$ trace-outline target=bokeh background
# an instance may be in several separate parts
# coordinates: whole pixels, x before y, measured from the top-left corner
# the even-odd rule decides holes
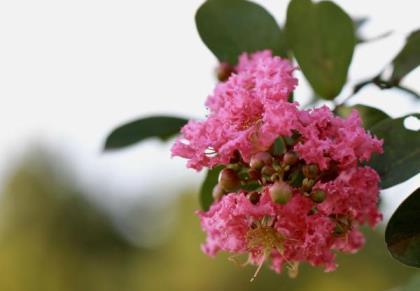
[[[194,15],[202,0],[175,1],[81,0],[66,1],[40,0],[0,1],[0,291],[129,290],[354,290],[420,290],[420,280],[417,271],[392,260],[383,241],[383,225],[375,232],[367,231],[367,246],[357,255],[339,256],[339,269],[332,274],[304,266],[298,278],[293,280],[265,269],[252,285],[249,280],[255,270],[251,267],[239,268],[222,255],[214,259],[204,256],[198,247],[204,239],[194,212],[198,207],[196,193],[203,175],[185,168],[185,161],[170,158],[169,145],[152,140],[120,152],[105,154],[101,151],[105,137],[115,126],[140,116],[165,113],[194,117],[205,116],[204,100],[215,84],[214,71],[217,61],[200,40],[194,24]],[[384,39],[357,46],[350,71],[350,85],[380,72],[404,44],[404,39],[411,31],[420,27],[418,1],[366,1],[336,0],[352,17],[369,17],[361,32],[365,37],[374,37],[391,30],[393,34]],[[398,91],[382,91],[372,86],[362,90],[350,102],[377,106],[393,117],[420,111],[419,101]],[[418,175],[406,183],[382,192],[382,205],[386,220],[401,200],[416,188],[420,179]],[[288,0],[261,0],[256,2],[267,8],[283,25]],[[295,96],[303,106],[311,101],[310,91],[298,71],[300,85]],[[404,84],[420,92],[420,70],[416,69],[404,80]],[[347,86],[341,94],[343,99],[351,92]],[[419,127],[413,119],[411,127]]]

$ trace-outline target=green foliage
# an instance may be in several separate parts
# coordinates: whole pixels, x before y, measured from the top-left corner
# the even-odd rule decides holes
[[[340,7],[329,1],[323,1],[319,3],[312,3],[311,0],[292,0],[289,5],[287,13],[286,32],[288,44],[293,50],[293,52],[305,76],[316,93],[323,98],[331,100],[339,94],[347,79],[347,74],[349,66],[351,62],[356,40],[353,23],[351,19]]]
[[[355,105],[353,106],[338,106],[335,111],[336,111],[338,115],[345,117],[348,117],[351,113],[353,109],[356,109],[359,113],[363,121],[363,126],[365,129],[369,129],[381,121],[389,117],[387,114],[380,110],[379,109],[364,105]]]
[[[419,130],[415,131],[404,128],[404,121],[408,116],[395,119],[388,118],[380,122],[370,129],[378,137],[384,139],[384,153],[373,157],[370,165],[377,170],[382,179],[381,184],[382,188],[387,188],[405,181],[420,172],[420,137]],[[419,118],[420,114],[415,114],[413,116]]]
[[[198,10],[196,16],[196,23],[199,34],[203,41],[219,60],[221,62],[227,62],[231,64],[236,64],[239,55],[244,52],[253,52],[264,49],[271,49],[274,54],[285,56],[285,45],[282,36],[282,31],[270,13],[260,6],[251,2],[240,0],[207,0]]]
[[[178,134],[182,126],[186,124],[188,120],[183,118],[164,116],[153,116],[151,117],[143,118],[123,125],[113,130],[106,140],[104,150],[111,150],[120,149],[142,141],[149,138],[156,137],[164,141],[177,134]]]
[[[405,45],[398,55],[395,58],[392,63],[394,67],[392,74],[391,81],[398,84],[402,78],[408,74],[414,69],[420,65],[420,30],[417,30],[410,35],[407,40]]]
[[[214,168],[209,170],[206,175],[205,179],[201,187],[200,192],[200,202],[201,208],[205,211],[207,211],[212,203],[213,203],[213,197],[212,195],[213,189],[218,182],[219,173],[223,168],[222,166],[218,166]]]
[[[398,208],[391,218],[386,228],[385,239],[389,250],[394,258],[407,265],[416,267],[420,267],[420,226],[419,222],[420,218],[420,187],[404,201]]]

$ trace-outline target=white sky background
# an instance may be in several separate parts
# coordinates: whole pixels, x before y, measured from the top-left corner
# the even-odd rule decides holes
[[[117,207],[136,198],[139,192],[149,196],[172,196],[180,190],[198,186],[202,175],[186,169],[182,160],[170,159],[169,146],[151,141],[118,153],[106,155],[100,154],[104,139],[111,129],[122,123],[141,116],[164,113],[200,117],[205,115],[204,100],[214,87],[213,71],[217,61],[201,41],[196,31],[194,20],[195,11],[203,1],[199,0],[168,1],[86,0],[58,1],[2,0],[0,5],[0,181],[5,177],[9,164],[36,141],[43,141],[50,146],[66,153],[77,174],[87,187],[94,186]],[[359,46],[356,51],[349,78],[353,83],[376,74],[389,62],[402,46],[405,38],[410,31],[420,27],[418,13],[420,6],[418,1],[402,0],[396,1],[370,0],[363,1],[341,0],[336,2],[353,16],[368,16],[371,20],[363,30],[366,36],[375,36],[392,29],[395,33],[387,39]],[[371,86],[360,92],[353,102],[376,104],[380,100],[380,107],[393,116],[399,116],[408,112],[420,112],[420,105],[410,97],[401,98],[402,94],[395,91],[382,92]],[[257,1],[273,13],[280,24],[284,23],[288,1],[276,0]],[[388,205],[408,194],[405,185],[386,192],[384,196]],[[420,92],[420,71],[416,70],[405,81],[406,85]],[[306,100],[310,93],[298,74],[302,85],[297,92],[297,100]],[[343,97],[349,93],[349,87],[343,91]],[[414,190],[416,183],[412,183],[408,190]]]

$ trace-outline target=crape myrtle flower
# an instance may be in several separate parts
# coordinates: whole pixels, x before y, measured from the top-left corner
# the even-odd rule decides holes
[[[221,251],[230,253],[236,262],[239,255],[247,256],[246,264],[258,265],[257,274],[264,262],[268,262],[274,271],[279,272],[286,268],[291,276],[296,276],[299,263],[304,262],[314,266],[321,266],[327,271],[333,271],[337,266],[335,259],[337,252],[355,253],[364,245],[364,236],[359,230],[360,226],[366,224],[374,228],[381,220],[382,216],[378,209],[379,177],[375,170],[365,165],[373,153],[382,153],[382,142],[363,129],[360,115],[355,111],[347,118],[337,117],[328,107],[306,110],[298,109],[298,103],[287,101],[297,85],[297,81],[293,76],[294,67],[289,61],[273,56],[269,50],[250,54],[243,54],[227,80],[218,84],[205,103],[210,112],[204,121],[191,121],[181,130],[181,135],[172,147],[172,155],[188,159],[187,166],[197,170],[221,165],[225,167],[213,192],[214,201],[209,210],[197,212],[203,229],[207,234],[206,242],[202,246],[203,252],[212,257]],[[275,149],[280,142],[281,150]]]

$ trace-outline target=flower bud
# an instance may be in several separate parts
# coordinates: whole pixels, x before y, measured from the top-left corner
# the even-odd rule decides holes
[[[227,63],[220,63],[216,70],[217,79],[222,82],[224,82],[229,79],[229,78],[234,71],[234,67],[231,65]]]
[[[316,203],[321,203],[325,200],[326,196],[326,193],[324,191],[320,190],[316,190],[312,192],[311,191],[310,198]]]
[[[256,204],[259,202],[260,198],[260,194],[257,192],[250,192],[247,196],[247,197],[251,203],[255,205]]]
[[[318,165],[314,164],[308,164],[310,165],[305,165],[303,168],[303,172],[304,176],[310,179],[314,179],[318,178],[319,172],[320,172],[319,169]]]
[[[275,181],[279,180],[280,179],[280,175],[278,173],[274,173],[270,178],[270,180],[274,182]]]
[[[221,171],[219,178],[219,183],[224,191],[229,192],[233,192],[238,190],[240,186],[240,179],[238,175],[234,170],[227,168],[226,168]]]
[[[302,182],[302,189],[304,192],[311,191],[312,188],[315,183],[315,180],[307,179],[309,178],[304,178]]]
[[[257,153],[251,157],[250,163],[250,167],[253,169],[259,170],[260,169],[265,165],[270,165],[272,162],[272,156],[267,152],[259,152]]]
[[[298,154],[294,152],[288,152],[284,154],[283,158],[283,162],[287,165],[292,165],[296,164],[299,159]]]
[[[291,199],[292,195],[292,189],[288,184],[283,181],[279,181],[277,182],[276,182],[270,187],[269,192],[271,199],[275,202],[281,204],[285,204]]]
[[[212,198],[213,196],[214,201],[219,201],[223,196],[225,194],[222,187],[219,185],[221,184],[217,184],[213,189],[212,194]]]

